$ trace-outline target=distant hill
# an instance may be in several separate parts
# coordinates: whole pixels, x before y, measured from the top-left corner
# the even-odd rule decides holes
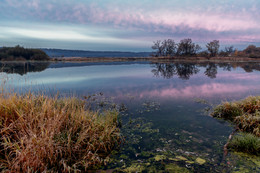
[[[151,53],[152,52],[129,52],[111,51],[90,51],[76,50],[72,50],[54,49],[40,49],[42,50],[50,57],[56,57],[54,58],[63,57],[150,57]]]

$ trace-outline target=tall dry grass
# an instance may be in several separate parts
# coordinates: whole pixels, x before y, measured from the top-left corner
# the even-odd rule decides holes
[[[7,172],[70,172],[90,169],[105,162],[112,150],[116,149],[120,144],[122,140],[119,132],[118,123],[118,111],[106,111],[102,113],[91,111],[86,109],[85,102],[76,98],[53,98],[42,95],[35,95],[31,93],[22,95],[14,94],[2,94],[0,96],[0,171]]]

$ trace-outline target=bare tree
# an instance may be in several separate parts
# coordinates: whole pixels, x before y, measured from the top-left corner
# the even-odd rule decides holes
[[[153,56],[157,57],[162,56],[162,49],[161,42],[162,44],[161,40],[156,40],[158,41],[155,41],[153,46],[152,47],[153,51],[154,49],[155,51],[153,54]]]
[[[176,51],[176,45],[173,39],[167,39],[169,40],[159,41],[161,40],[156,41],[152,47],[153,51],[154,49],[155,51],[153,54],[153,56],[157,57],[162,56],[166,56],[171,57],[175,55]]]
[[[177,54],[180,56],[193,56],[197,54],[197,52],[202,48],[199,45],[192,42],[192,39],[188,38],[189,39],[185,39],[181,40],[179,44],[178,45]]]
[[[234,46],[227,46],[229,47],[225,47],[225,52],[229,54],[229,55],[235,51],[234,48]]]
[[[164,40],[162,44],[163,46],[163,52],[164,52],[163,56],[173,57],[175,55],[176,51],[176,45],[173,39],[167,39],[169,40]]]
[[[208,43],[207,44],[206,46],[209,52],[211,57],[214,57],[218,55],[220,45],[219,44],[219,40],[214,40]]]

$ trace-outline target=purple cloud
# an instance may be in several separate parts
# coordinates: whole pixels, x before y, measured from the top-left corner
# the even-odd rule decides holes
[[[188,0],[182,1],[178,0],[152,1],[141,1],[134,0],[130,2],[120,1],[116,0],[112,1],[106,1],[98,0],[94,1],[88,0],[84,1],[58,0],[53,1],[47,0],[4,0],[0,5],[1,10],[0,15],[0,19],[28,22],[46,22],[58,25],[60,24],[81,25],[88,27],[89,25],[104,28],[108,28],[116,30],[129,31],[130,35],[125,32],[114,32],[106,33],[114,37],[151,40],[162,38],[162,39],[172,37],[178,40],[187,37],[192,37],[195,41],[204,42],[214,39],[218,39],[223,42],[229,43],[252,42],[260,42],[260,13],[258,9],[260,8],[260,1],[248,0],[246,3],[242,0],[237,0],[236,3],[229,1],[220,1],[218,2],[211,0],[205,2]]]

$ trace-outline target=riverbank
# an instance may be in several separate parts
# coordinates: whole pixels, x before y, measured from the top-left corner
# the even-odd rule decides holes
[[[65,57],[61,58],[52,58],[51,61],[68,61],[73,62],[71,61],[80,62],[116,62],[135,61],[146,61],[155,62],[153,61],[159,62],[180,61],[203,61],[222,62],[228,61],[241,62],[260,62],[260,59],[255,58],[243,57],[214,57],[210,58],[204,57],[175,57],[171,58],[159,57],[130,57],[132,58],[124,57],[120,58],[116,57],[102,57],[98,58],[84,57]]]
[[[142,61],[147,62],[157,62],[161,63],[168,62],[183,62],[181,61],[190,62],[260,62],[260,58],[239,57],[214,57],[210,58],[204,57],[175,57],[171,58],[161,57],[53,57],[46,61],[36,60],[13,59],[7,60],[1,60],[0,62],[51,62],[92,62],[90,63],[97,62],[138,62]]]

